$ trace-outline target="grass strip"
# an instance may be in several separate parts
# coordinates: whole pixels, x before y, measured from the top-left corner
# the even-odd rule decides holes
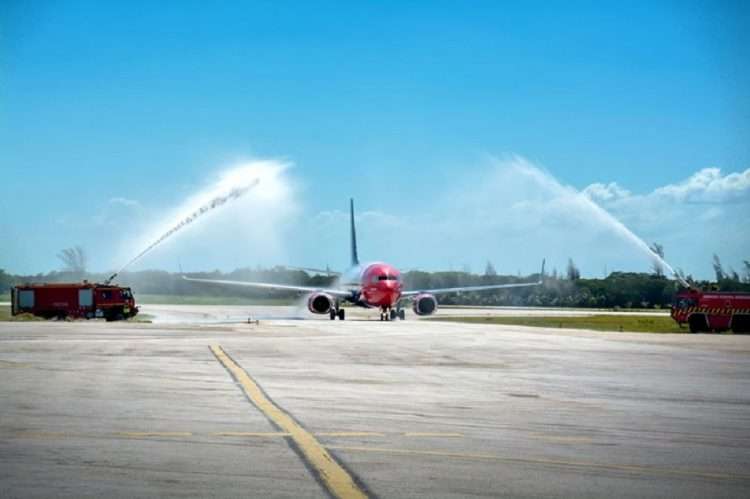
[[[689,331],[685,328],[680,328],[674,320],[667,316],[641,316],[619,315],[596,315],[578,317],[564,316],[560,317],[550,316],[516,317],[510,316],[466,317],[439,317],[428,319],[437,321],[484,324],[514,325],[535,327],[581,329],[599,331],[622,332],[659,333],[685,333]]]

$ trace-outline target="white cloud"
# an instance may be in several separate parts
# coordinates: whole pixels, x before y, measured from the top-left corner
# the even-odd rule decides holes
[[[738,200],[750,196],[750,168],[742,172],[736,172],[722,175],[720,168],[704,168],[680,183],[667,185],[659,188],[654,191],[653,195],[670,197],[680,201],[695,202],[714,202],[718,203]]]
[[[606,202],[629,197],[631,193],[614,182],[607,183],[609,184],[597,183],[591,184],[584,189],[583,192],[585,194],[595,201],[602,201]]]
[[[582,191],[648,241],[657,241],[666,245],[668,258],[673,258],[689,272],[705,277],[710,277],[710,258],[713,253],[718,253],[730,261],[739,261],[745,257],[746,249],[750,244],[750,224],[744,213],[750,213],[750,169],[740,172],[723,173],[719,168],[705,168],[676,183],[664,185],[644,194],[636,194],[623,190],[617,196],[617,190],[607,188],[616,184],[595,183]]]
[[[750,168],[742,172],[735,172],[723,175],[719,168],[703,168],[683,181],[673,184],[668,184],[657,188],[650,193],[643,195],[635,195],[613,182],[607,184],[595,183],[586,187],[583,192],[596,202],[611,203],[626,200],[635,199],[641,201],[647,198],[663,198],[663,200],[692,203],[725,203],[746,200],[750,200]]]

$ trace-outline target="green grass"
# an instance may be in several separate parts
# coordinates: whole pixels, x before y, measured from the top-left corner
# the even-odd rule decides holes
[[[10,302],[10,294],[8,293],[0,293],[0,302]]]
[[[650,308],[633,308],[609,307],[605,308],[593,307],[574,307],[552,306],[509,306],[503,305],[499,306],[475,305],[448,305],[440,304],[440,309],[460,309],[464,308],[475,309],[490,309],[494,308],[507,309],[521,309],[525,308],[542,309],[553,311],[561,310],[566,311],[573,311],[586,313],[594,311],[598,312],[637,313],[662,313],[669,316],[670,307]]]
[[[599,331],[658,333],[687,333],[688,329],[681,329],[671,317],[654,316],[656,317],[620,315],[597,315],[582,317],[553,317],[549,316],[527,317],[444,317],[429,319],[440,321],[482,324],[495,324],[553,328],[564,328],[585,329]]]
[[[145,294],[135,293],[136,304],[188,305],[290,305],[295,303],[295,300],[279,298],[258,298],[215,296],[171,295],[155,294]]]

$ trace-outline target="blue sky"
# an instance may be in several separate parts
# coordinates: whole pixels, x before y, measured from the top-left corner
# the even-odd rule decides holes
[[[231,230],[214,247],[192,252],[191,235],[140,265],[165,268],[178,257],[206,268],[275,263],[334,265],[345,262],[346,236],[333,221],[331,227],[308,226],[310,221],[345,208],[350,195],[373,220],[366,253],[401,265],[480,270],[488,258],[507,271],[533,271],[538,255],[505,248],[502,236],[493,243],[446,235],[426,249],[407,227],[415,213],[435,214],[453,199],[457,184],[470,193],[467,177],[482,183],[498,168],[496,159],[515,153],[544,168],[562,184],[581,190],[599,184],[631,196],[599,200],[645,238],[662,240],[678,265],[701,276],[710,274],[709,256],[716,251],[735,267],[750,256],[747,173],[750,163],[750,58],[742,57],[750,43],[750,12],[745,2],[518,2],[410,2],[345,3],[334,2],[7,2],[0,5],[0,238],[0,267],[15,272],[38,272],[58,268],[57,250],[77,244],[85,246],[95,270],[115,267],[123,246],[227,167],[247,158],[270,158],[294,163],[287,175],[295,187],[296,216],[283,218],[285,252],[231,254],[239,236]],[[571,255],[590,274],[599,274],[608,254],[627,254],[614,240],[602,242],[596,256],[573,243],[555,245],[553,258],[562,263]],[[706,168],[720,168],[718,176],[697,187],[706,190],[728,189],[729,195],[658,196],[659,189],[686,185]],[[642,197],[661,200],[657,209],[675,212],[661,224],[644,222]],[[711,241],[695,241],[675,227],[687,218],[698,232],[715,231]],[[612,257],[610,267],[641,270],[644,265],[635,257]],[[385,221],[396,218],[402,234],[393,236]],[[522,233],[512,239],[523,247]]]

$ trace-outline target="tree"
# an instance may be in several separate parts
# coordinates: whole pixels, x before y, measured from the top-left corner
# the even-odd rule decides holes
[[[654,242],[650,248],[653,253],[659,257],[659,259],[653,258],[652,264],[652,268],[656,276],[660,277],[664,277],[664,267],[661,260],[665,259],[664,258],[664,252],[663,245]]]
[[[4,269],[0,269],[0,294],[8,292],[11,286],[13,286],[15,282],[15,278],[9,274],[7,274]]]
[[[75,247],[64,249],[59,252],[57,256],[64,265],[64,270],[78,274],[82,274],[85,273],[87,266],[87,258],[85,252],[81,246],[75,246]]]
[[[715,272],[716,278],[717,283],[721,281],[725,278],[725,273],[719,257],[716,253],[713,256],[713,267]]]
[[[748,260],[743,260],[744,270],[744,282],[746,283],[750,283],[750,261]]]
[[[488,260],[485,269],[484,275],[488,277],[492,277],[497,276],[497,272],[493,264],[489,261]]]
[[[580,278],[580,272],[579,270],[574,263],[572,259],[573,258],[569,258],[567,269],[567,278],[572,281],[577,280]]]

